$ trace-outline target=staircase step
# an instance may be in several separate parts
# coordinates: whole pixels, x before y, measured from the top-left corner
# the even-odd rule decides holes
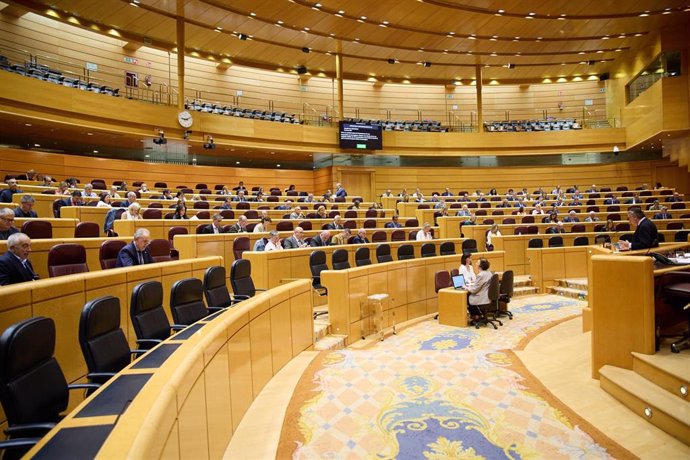
[[[587,299],[587,291],[583,290],[566,287],[558,286],[549,287],[550,292],[554,294],[572,298],[583,300]]]
[[[326,320],[321,320],[317,318],[314,322],[314,342],[317,342],[331,333],[331,324]]]
[[[607,365],[600,368],[600,387],[606,391],[636,413],[665,432],[690,445],[690,401],[683,400],[671,394],[633,371]]]
[[[514,284],[513,282],[514,287],[525,286],[531,286],[532,281],[530,275],[517,275],[515,276],[514,277]]]
[[[558,283],[558,286],[565,287],[582,290],[583,291],[588,291],[588,282],[587,278],[570,278],[568,279],[558,279],[554,280]]]
[[[513,295],[513,297],[517,297],[538,294],[538,288],[534,286],[514,286]]]
[[[314,345],[314,349],[318,351],[344,349],[346,346],[347,335],[327,335],[327,336],[317,341]]]
[[[633,370],[637,373],[658,386],[663,388],[671,394],[685,401],[690,401],[690,396],[687,391],[690,391],[690,354],[684,353],[675,354],[671,353],[667,346],[654,355],[649,355],[633,352]]]

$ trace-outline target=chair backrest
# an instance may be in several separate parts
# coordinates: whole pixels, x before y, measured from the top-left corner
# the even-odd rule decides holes
[[[92,179],[91,184],[95,190],[107,190],[107,186],[106,185],[105,180],[99,179]]]
[[[82,309],[79,326],[79,342],[89,373],[117,373],[130,363],[131,359],[129,346],[125,335],[120,326],[120,299],[113,296],[103,296],[87,302]]]
[[[624,222],[616,224],[615,230],[618,231],[630,231],[630,224],[627,222]]]
[[[376,242],[378,243],[387,241],[387,236],[386,232],[380,230],[373,232],[371,242]]]
[[[415,258],[414,253],[414,249],[412,245],[410,244],[403,244],[398,247],[397,254],[397,259],[400,260],[406,260],[413,259]]]
[[[357,211],[353,210],[348,210],[344,213],[343,217],[348,219],[357,218]]]
[[[235,215],[233,210],[225,209],[221,210],[220,210],[219,214],[223,216],[226,219],[234,219]]]
[[[53,208],[53,217],[58,218],[60,218],[60,210],[61,208],[64,204],[64,200],[61,198],[53,201],[52,210]]]
[[[86,260],[86,252],[85,247],[79,244],[66,243],[56,245],[51,248],[48,255],[48,271],[50,277],[63,276],[78,273],[89,272]]]
[[[508,297],[509,298],[513,297],[514,285],[514,274],[513,270],[506,270],[503,274],[500,284],[500,294]]]
[[[311,221],[305,220],[306,221],[301,221],[298,226],[300,226],[303,230],[307,231],[312,230],[313,226]]]
[[[279,231],[291,231],[294,229],[293,222],[289,221],[278,221],[276,225],[276,230]]]
[[[554,236],[549,238],[548,242],[548,246],[551,247],[563,247],[564,243],[563,242],[563,238],[560,236]]]
[[[101,236],[100,231],[100,227],[98,223],[92,222],[78,222],[75,228],[74,237],[77,238],[97,238]]]
[[[439,252],[441,256],[448,255],[455,255],[455,243],[451,241],[447,241],[440,244]]]
[[[538,234],[539,232],[539,227],[535,225],[529,225],[531,226],[527,226],[527,233],[530,234]]]
[[[413,230],[409,232],[409,239],[410,241],[414,241],[416,240],[416,236],[418,232],[417,230]]]
[[[21,232],[29,236],[32,240],[37,239],[51,239],[53,236],[52,228],[52,224],[48,221],[36,220],[28,220],[23,223],[21,228]]]
[[[421,257],[435,257],[436,255],[436,248],[434,243],[424,243],[421,247]]]
[[[690,231],[686,230],[682,230],[677,232],[674,234],[674,242],[687,242],[688,240],[688,235],[690,235]]]
[[[99,249],[99,259],[102,270],[113,268],[115,268],[119,252],[127,243],[121,240],[105,240],[101,245]]]
[[[377,227],[377,223],[375,219],[366,219],[363,224],[363,228],[375,228]]]
[[[530,223],[534,223],[535,221],[535,220],[534,216],[530,215],[526,215],[528,216],[523,216],[521,220],[521,223],[525,224]]]
[[[170,336],[170,324],[163,308],[163,288],[161,283],[157,281],[147,281],[134,287],[131,298],[130,307],[130,316],[135,333],[138,339],[145,339],[164,340]],[[154,344],[145,343],[140,345],[140,348],[145,349],[152,348]]]
[[[326,262],[326,256],[325,252],[321,250],[311,252],[309,259],[309,262],[311,273],[313,280],[313,284],[315,287],[320,286],[320,275],[321,271],[329,269]]]
[[[251,264],[249,260],[240,259],[234,261],[231,267],[231,272],[230,276],[231,286],[234,294],[237,295],[252,297],[255,295],[256,291],[251,275]]]
[[[618,221],[621,220],[621,215],[618,213],[609,213],[606,218],[614,221]]]
[[[353,220],[348,220],[343,223],[343,227],[352,230],[356,229],[357,225],[357,222]],[[327,227],[328,223],[326,226]]]
[[[586,236],[579,236],[574,239],[574,246],[585,246],[589,245],[589,238]]]
[[[232,301],[226,283],[226,269],[222,266],[211,266],[206,271],[204,275],[204,292],[208,308],[226,308],[231,306]]]
[[[536,238],[532,239],[530,239],[528,243],[528,248],[543,248],[544,244],[542,239]]]
[[[394,230],[391,234],[391,241],[404,241],[405,239],[405,231],[401,229],[396,229],[398,230]]]
[[[208,209],[210,208],[210,204],[206,201],[195,201],[193,207],[195,209]]]
[[[365,218],[376,218],[378,213],[376,209],[368,209],[365,213]]]
[[[155,263],[156,262],[165,262],[173,260],[171,256],[170,247],[169,241],[164,239],[154,239],[150,241],[148,249]]]
[[[160,209],[150,208],[145,210],[144,211],[142,215],[143,219],[162,219],[162,212]]]
[[[233,253],[236,260],[241,259],[244,251],[248,251],[250,242],[248,237],[238,237],[233,240]]]
[[[362,266],[371,265],[370,255],[370,251],[368,247],[359,247],[355,252],[355,263],[357,267]]]
[[[446,270],[436,271],[434,279],[435,287],[435,291],[437,294],[439,290],[445,288],[452,286],[452,280],[450,272]]]
[[[463,254],[472,253],[478,252],[477,243],[475,239],[467,239],[462,242],[462,250]]]
[[[188,229],[185,227],[177,226],[170,227],[170,228],[168,232],[168,236],[169,244],[172,249],[174,241],[174,236],[177,235],[184,235],[188,234]]]
[[[507,225],[510,224],[515,224],[516,222],[517,221],[513,218],[505,218],[502,223]]]
[[[209,315],[203,299],[204,295],[203,283],[198,278],[186,278],[177,281],[171,286],[170,307],[173,319],[176,324],[187,325],[192,324]]]
[[[571,231],[573,233],[578,233],[585,232],[586,228],[584,224],[574,224],[573,226],[572,224]]]
[[[491,278],[488,290],[488,294],[489,300],[493,303],[499,299],[500,295],[500,283],[498,274],[493,274],[492,278]]]
[[[405,222],[404,226],[407,227],[418,227],[419,225],[419,223],[417,219],[407,219]]]
[[[599,244],[610,243],[611,241],[610,235],[606,234],[602,234],[600,235],[596,235],[594,240],[595,244]]]
[[[258,219],[259,217],[259,215],[257,210],[249,209],[244,212],[244,216],[248,219]]]
[[[391,262],[393,259],[391,253],[391,249],[389,244],[379,244],[376,249],[376,255],[378,264],[379,263]]]
[[[8,327],[0,337],[0,398],[9,426],[32,423],[54,423],[60,420],[59,414],[67,408],[69,396],[66,379],[58,363],[54,357],[56,334],[54,321],[50,318],[38,316],[23,320]]]
[[[350,265],[348,259],[348,251],[344,249],[336,249],[332,254],[332,264],[333,270],[338,270],[349,269]]]
[[[668,222],[666,229],[669,230],[679,230],[683,229],[684,225],[683,222],[670,222],[669,224]]]

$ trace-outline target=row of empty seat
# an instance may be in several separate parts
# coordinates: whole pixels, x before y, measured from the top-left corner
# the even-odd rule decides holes
[[[399,120],[395,121],[387,120],[377,120],[353,118],[346,118],[342,121],[350,123],[363,123],[375,125],[381,125],[382,129],[388,131],[406,131],[429,132],[448,132],[448,127],[443,127],[440,121],[430,120],[425,120],[421,121],[417,120]]]
[[[583,127],[574,119],[569,119],[565,120],[526,120],[504,121],[488,121],[484,122],[484,129],[488,132],[521,132],[546,131],[579,130]]]
[[[272,111],[267,111],[256,109],[245,108],[229,106],[214,103],[197,101],[195,100],[190,102],[185,102],[185,107],[190,110],[207,113],[260,120],[294,124],[299,124],[304,123],[294,114],[289,114],[284,112]]]

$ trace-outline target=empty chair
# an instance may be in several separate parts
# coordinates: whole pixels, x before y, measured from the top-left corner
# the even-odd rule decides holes
[[[688,242],[688,235],[690,235],[690,231],[686,230],[682,230],[677,232],[674,234],[674,242]]]
[[[350,265],[348,259],[348,254],[347,250],[343,249],[336,249],[332,254],[332,264],[333,270],[338,270],[349,269]]]
[[[62,199],[57,199],[53,201],[52,209],[53,211],[53,217],[56,218],[60,218],[60,212],[61,208],[64,204],[64,200]]]
[[[677,353],[686,348],[690,347],[690,310],[687,306],[690,301],[690,291],[688,288],[690,285],[690,273],[680,271],[676,272],[671,272],[663,275],[658,283],[660,295],[670,307],[685,315],[689,329],[673,335],[681,336],[680,340],[675,341],[671,346],[671,352]]]
[[[594,241],[595,244],[600,245],[611,242],[611,237],[607,234],[599,234],[601,235],[596,235]]]
[[[196,213],[196,217],[199,219],[210,219],[210,212],[208,211],[200,211]]]
[[[525,226],[519,226],[514,228],[514,234],[517,235],[522,235],[527,234],[527,227]]]
[[[195,209],[209,209],[210,207],[210,203],[209,205],[208,201],[195,201],[193,207]]]
[[[221,210],[219,212],[220,216],[221,215],[226,219],[234,219],[235,215],[233,210],[225,209]]]
[[[173,260],[171,256],[170,245],[168,240],[162,239],[154,239],[150,241],[148,249],[155,263],[156,262],[165,262]]]
[[[82,309],[79,326],[79,341],[88,371],[87,378],[93,383],[103,383],[130,364],[132,355],[144,353],[143,349],[131,351],[124,333],[121,329],[120,302],[119,298],[107,295],[87,302]]]
[[[89,271],[86,259],[86,252],[85,247],[79,244],[66,243],[56,245],[51,248],[48,255],[48,271],[50,277],[54,277],[86,272]]]
[[[292,231],[294,227],[293,222],[289,221],[278,221],[276,225],[276,230],[279,231]]]
[[[28,220],[23,223],[21,228],[21,232],[27,234],[32,240],[37,239],[51,239],[53,236],[52,228],[52,224],[48,221],[36,220]]]
[[[299,223],[299,225],[303,230],[307,231],[312,230],[313,226],[312,227],[312,222],[308,221],[303,221]]]
[[[424,243],[421,247],[421,257],[435,257],[436,255],[436,248],[434,243]]]
[[[248,237],[238,237],[233,240],[233,254],[236,260],[241,259],[244,251],[250,250],[249,246],[250,242]]]
[[[365,218],[376,218],[377,216],[377,210],[375,209],[368,209],[365,213]]]
[[[439,252],[441,256],[450,255],[455,255],[455,243],[451,241],[448,241],[441,243]]]
[[[205,271],[203,284],[206,303],[210,311],[226,308],[232,306],[235,302],[229,292],[226,283],[226,269],[222,266],[211,266]]]
[[[434,281],[435,287],[435,291],[437,294],[439,290],[453,286],[452,285],[452,280],[450,272],[446,270],[435,271]]]
[[[607,220],[609,219],[614,221],[618,221],[622,219],[621,218],[620,214],[616,213],[611,213],[607,215]]]
[[[405,231],[401,229],[397,229],[399,230],[394,230],[391,234],[391,241],[405,241]]]
[[[168,187],[166,182],[155,182],[154,184],[154,188],[161,189],[169,188]]]
[[[244,212],[244,216],[248,219],[258,219],[259,217],[258,211],[256,210],[247,210]]]
[[[92,179],[91,184],[95,190],[107,190],[107,186],[105,180],[101,179]]]
[[[363,228],[376,228],[377,224],[376,220],[374,219],[366,219],[363,224]]]
[[[326,262],[326,256],[325,252],[321,250],[311,252],[309,259],[309,262],[312,279],[312,286],[318,291],[324,294],[326,291],[325,287],[321,285],[320,274],[323,270],[328,270],[329,268]]]
[[[505,218],[502,223],[506,225],[511,225],[516,223],[516,220],[513,218]]]
[[[504,272],[500,281],[499,300],[499,306],[497,316],[507,316],[511,319],[513,319],[513,313],[507,308],[507,304],[511,302],[514,290],[514,274],[513,270],[508,270]]]
[[[142,215],[143,219],[162,219],[162,212],[160,209],[150,208],[145,210],[144,211]]]
[[[368,247],[359,247],[355,252],[355,264],[357,267],[362,266],[371,265],[370,255],[370,251]]]
[[[11,441],[3,441],[4,447],[16,446],[5,457],[11,456],[18,458],[40,439],[36,436],[41,436],[47,432],[61,420],[61,413],[67,409],[69,401],[69,389],[96,389],[99,385],[93,383],[68,385],[60,366],[54,356],[56,335],[54,319],[38,316],[19,321],[5,329],[0,338],[0,400],[6,416],[8,425],[6,431]]]
[[[100,237],[100,229],[99,224],[92,222],[78,222],[75,228],[74,237],[77,238],[96,238]]]
[[[618,231],[630,231],[630,224],[626,222],[624,222],[616,224],[615,230]]]
[[[417,230],[413,230],[409,232],[409,239],[410,241],[414,241],[416,240],[416,236],[418,232]]]
[[[386,232],[378,230],[380,231],[377,231],[373,232],[371,241],[376,243],[383,242],[387,241],[387,237]]]
[[[157,281],[147,281],[134,287],[131,297],[130,308],[130,316],[135,333],[137,337],[137,342],[142,349],[148,349],[152,348],[162,341],[170,337],[171,330],[180,330],[186,327],[182,325],[170,325],[163,308],[163,288],[161,283]]]
[[[478,252],[477,244],[476,240],[472,239],[467,239],[462,242],[462,252],[463,254],[472,253]]]
[[[230,280],[233,293],[233,298],[237,300],[244,300],[253,297],[256,293],[256,291],[265,290],[256,288],[251,277],[251,264],[249,260],[241,259],[234,261],[231,267]]]
[[[671,204],[671,209],[684,209],[686,208],[685,203],[681,202],[675,202]]]
[[[186,227],[176,226],[172,226],[168,231],[168,240],[170,248],[170,253],[173,260],[177,260],[179,256],[178,251],[174,247],[174,235],[185,235],[189,233]]]
[[[585,246],[589,245],[589,238],[586,236],[579,236],[574,239],[574,246]]]
[[[391,249],[389,244],[379,244],[376,249],[376,255],[378,264],[379,263],[391,262],[393,259],[391,253]]]
[[[405,222],[404,226],[407,227],[418,227],[419,225],[419,223],[417,219],[407,219]]]
[[[414,253],[414,249],[412,245],[410,244],[403,244],[398,247],[397,254],[397,260],[404,260],[413,259],[415,258]]]
[[[347,219],[353,219],[358,217],[357,215],[357,211],[353,210],[348,210],[344,213],[343,217]]]
[[[538,234],[539,232],[539,227],[535,225],[529,225],[531,226],[527,226],[527,234]]]
[[[543,248],[544,246],[543,240],[538,238],[532,238],[534,239],[530,239],[528,243],[528,248]]]
[[[584,224],[573,224],[571,228],[571,233],[578,233],[585,232],[586,228]]]
[[[679,230],[683,229],[683,225],[684,226],[682,222],[670,222],[669,224],[668,222],[666,229],[669,230]]]
[[[101,245],[99,249],[99,259],[101,267],[103,270],[117,267],[116,266],[117,258],[120,250],[127,244],[125,241],[119,240],[105,240]]]
[[[521,223],[526,224],[535,222],[535,220],[534,216],[528,215],[527,216],[523,216],[521,220]]]
[[[549,238],[548,242],[548,246],[551,247],[563,247],[564,243],[563,242],[563,238],[560,236],[554,236]]]
[[[209,312],[203,300],[204,294],[203,283],[198,278],[187,278],[176,281],[171,287],[170,306],[173,319],[176,324],[185,325],[190,325],[208,316]]]

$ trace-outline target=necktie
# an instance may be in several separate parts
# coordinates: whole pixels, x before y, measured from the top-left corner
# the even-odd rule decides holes
[[[145,264],[144,263],[143,253],[140,251],[138,251],[138,256],[139,264],[141,265]]]

